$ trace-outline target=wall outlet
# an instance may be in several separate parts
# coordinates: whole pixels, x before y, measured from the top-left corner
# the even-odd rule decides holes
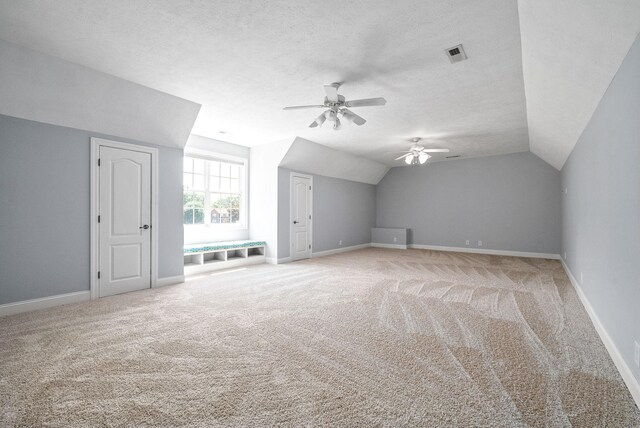
[[[393,240],[393,242],[397,242],[397,237],[394,237]]]
[[[568,193],[568,189],[566,188],[565,189],[564,187],[563,192],[565,195]]]
[[[635,344],[634,353],[634,361],[637,367],[640,368],[640,344],[636,341],[633,343]]]
[[[338,245],[341,246],[342,246],[342,240],[339,240],[339,241]]]
[[[470,241],[468,240],[466,240],[466,244],[467,246],[470,245]]]
[[[482,240],[478,241],[478,247],[482,247],[482,241],[480,241]]]

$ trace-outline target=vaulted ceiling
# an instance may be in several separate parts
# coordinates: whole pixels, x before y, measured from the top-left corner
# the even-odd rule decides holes
[[[581,1],[525,0],[461,0],[342,1],[304,2],[289,0],[214,2],[203,0],[0,0],[0,38],[202,104],[193,133],[250,146],[295,136],[393,165],[393,152],[408,148],[408,137],[426,137],[426,146],[451,148],[451,154],[468,157],[530,150],[560,169],[640,29],[640,2],[636,0]],[[322,103],[324,82],[342,82],[341,93],[349,99],[385,96],[387,106],[353,109],[369,121],[362,128],[352,125],[336,132],[329,127],[307,128],[321,110],[282,111],[282,106]],[[470,59],[452,65],[442,50],[462,42]]]

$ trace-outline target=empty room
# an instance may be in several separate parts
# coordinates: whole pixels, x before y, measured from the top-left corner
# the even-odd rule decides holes
[[[640,1],[470,0],[328,1],[260,0],[0,0],[0,427],[625,427],[640,427]]]

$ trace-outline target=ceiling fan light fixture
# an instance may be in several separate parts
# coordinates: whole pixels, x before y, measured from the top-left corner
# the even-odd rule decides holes
[[[414,155],[412,154],[409,155],[404,158],[406,164],[411,165],[414,159]]]
[[[333,128],[335,129],[333,130],[338,130],[340,127],[341,123],[338,117],[336,115],[335,119]]]
[[[430,157],[431,156],[425,153],[421,153],[418,157],[419,163],[422,164],[426,163],[427,161]]]

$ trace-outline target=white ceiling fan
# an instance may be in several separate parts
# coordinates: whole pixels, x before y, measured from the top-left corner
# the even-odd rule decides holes
[[[337,94],[341,83],[334,82],[334,83],[324,85],[324,89],[326,94],[323,105],[311,105],[284,107],[283,110],[288,110],[312,108],[326,108],[328,109],[315,119],[308,127],[312,128],[320,126],[327,120],[333,123],[333,129],[338,130],[341,125],[340,117],[359,126],[363,125],[367,121],[347,108],[371,106],[381,106],[386,104],[386,100],[382,97],[356,100],[346,101],[344,96]]]
[[[409,140],[413,143],[408,152],[397,158],[394,160],[399,160],[403,159],[406,164],[410,165],[414,164],[414,165],[426,163],[431,156],[429,153],[447,153],[450,151],[449,149],[435,148],[428,149],[418,144],[422,140],[418,136]]]

